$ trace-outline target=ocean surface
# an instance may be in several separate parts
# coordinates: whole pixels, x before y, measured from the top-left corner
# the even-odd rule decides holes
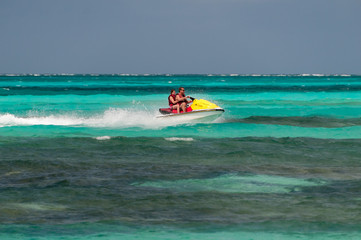
[[[361,239],[361,76],[347,75],[100,75],[9,75],[0,75],[0,240],[27,239],[92,239],[259,239]],[[167,107],[167,98],[171,89],[177,89],[182,86],[188,95],[213,102],[225,109],[225,113],[213,122],[183,122],[176,119],[159,119],[158,107]]]

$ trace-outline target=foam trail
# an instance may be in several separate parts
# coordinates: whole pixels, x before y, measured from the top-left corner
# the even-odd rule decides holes
[[[22,126],[43,125],[55,125],[62,126],[79,125],[83,124],[83,120],[80,118],[68,116],[59,116],[53,115],[40,117],[18,117],[12,114],[6,113],[7,114],[0,115],[0,127],[9,126]]]
[[[143,110],[123,109],[111,108],[101,113],[86,117],[76,113],[62,114],[54,114],[47,116],[36,116],[32,113],[29,113],[28,116],[18,116],[8,113],[0,114],[0,127],[23,126],[30,126],[43,125],[84,127],[107,128],[120,128],[139,127],[147,129],[157,129],[169,126],[172,126],[185,123],[185,122],[174,120],[155,118],[160,114],[155,111]]]

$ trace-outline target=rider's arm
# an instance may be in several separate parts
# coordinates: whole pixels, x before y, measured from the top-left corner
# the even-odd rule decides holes
[[[179,96],[179,95],[176,96],[176,101],[178,102],[183,100],[183,96],[182,98],[180,97]]]
[[[170,99],[173,104],[176,104],[178,101],[172,98],[174,97],[170,96]]]

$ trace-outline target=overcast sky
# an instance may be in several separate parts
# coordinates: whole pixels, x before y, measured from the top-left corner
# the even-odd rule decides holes
[[[233,73],[248,74],[303,73],[349,74],[361,74],[361,0],[127,0],[0,0],[0,73],[172,73],[177,74],[196,73],[229,74]]]

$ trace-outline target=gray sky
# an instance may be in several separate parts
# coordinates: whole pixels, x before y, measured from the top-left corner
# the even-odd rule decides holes
[[[0,0],[0,73],[202,73],[226,73],[257,74],[292,73],[361,74],[361,0],[176,0]]]

